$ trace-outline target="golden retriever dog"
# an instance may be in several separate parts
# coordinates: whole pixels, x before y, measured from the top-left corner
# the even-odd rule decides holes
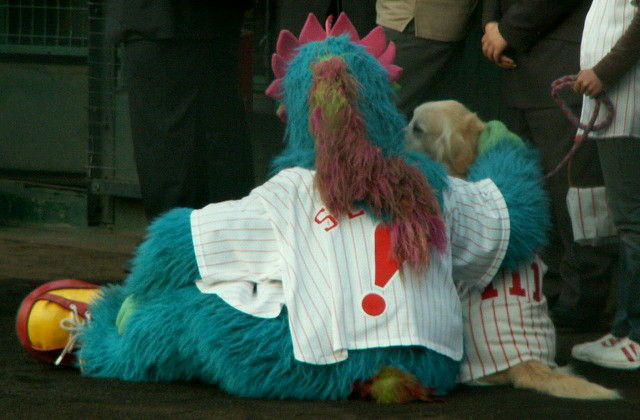
[[[479,136],[485,128],[485,123],[459,102],[452,100],[445,100],[425,103],[417,107],[414,111],[413,117],[407,129],[407,139],[410,147],[425,153],[435,160],[444,164],[452,176],[464,178],[468,167],[474,162],[477,156],[477,144]]]
[[[586,399],[612,399],[621,398],[618,393],[573,374],[566,368],[557,368],[555,364],[555,329],[548,315],[546,300],[541,292],[543,276],[546,270],[544,263],[537,257],[529,264],[525,264],[516,271],[501,270],[484,291],[474,290],[462,292],[460,296],[462,303],[465,326],[465,359],[462,364],[459,381],[471,385],[491,385],[510,384],[517,388],[524,388],[563,398]],[[449,100],[423,103],[415,109],[413,116],[405,131],[409,147],[425,153],[444,164],[452,176],[465,178],[468,169],[477,157],[478,139],[485,128],[496,123],[485,123],[459,102]]]

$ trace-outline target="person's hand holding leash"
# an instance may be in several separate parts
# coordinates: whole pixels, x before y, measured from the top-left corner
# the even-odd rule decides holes
[[[586,69],[579,72],[573,86],[573,90],[579,93],[587,95],[591,97],[595,97],[600,94],[603,90],[604,86],[602,82],[597,75],[592,69]]]

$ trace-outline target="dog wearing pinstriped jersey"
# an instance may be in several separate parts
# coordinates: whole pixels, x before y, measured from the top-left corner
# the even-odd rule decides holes
[[[511,270],[503,268],[484,290],[462,290],[460,294],[464,314],[465,328],[465,355],[458,378],[460,382],[475,385],[490,385],[511,384],[516,387],[530,389],[558,397],[580,399],[612,399],[621,398],[618,393],[570,373],[567,368],[557,368],[555,362],[555,329],[548,315],[546,300],[541,291],[542,279],[547,267],[536,256],[533,261]],[[495,121],[485,122],[459,102],[451,100],[424,103],[415,109],[413,117],[406,130],[408,147],[425,153],[445,166],[451,176],[465,178],[480,149],[489,143],[507,139],[513,142],[520,141],[516,135],[508,131],[502,123]]]

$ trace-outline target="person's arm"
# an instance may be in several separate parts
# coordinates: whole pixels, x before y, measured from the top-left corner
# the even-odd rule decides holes
[[[502,16],[502,11],[499,0],[485,0],[482,4],[482,29],[485,33],[482,39],[482,53],[490,60],[494,62],[497,66],[510,69],[516,67],[513,59],[502,54],[507,46],[507,43],[498,30],[498,23]]]
[[[500,67],[508,69],[512,69],[516,67],[516,65],[513,59],[504,55],[503,54],[508,46],[507,42],[500,33],[497,22],[491,21],[485,25],[484,29],[485,33],[481,40],[483,55]]]
[[[640,12],[636,12],[635,16],[630,25],[608,54],[599,61],[593,69],[596,74],[605,86],[610,86],[615,85],[620,78],[629,71],[632,66],[640,60]]]
[[[485,33],[482,39],[482,48],[483,54],[497,65],[504,68],[514,68],[515,64],[512,59],[501,54],[507,46],[506,40],[499,34],[497,23],[501,18],[502,15],[499,0],[486,0],[483,2],[482,19],[482,28]]]
[[[556,25],[570,13],[579,4],[581,0],[528,0],[526,1],[518,1],[506,10],[498,24],[500,33],[510,47],[519,52],[526,52],[551,28]]]
[[[500,9],[499,0],[484,0],[482,6],[482,25],[483,31],[487,24],[491,22],[498,22],[501,16]]]
[[[509,69],[515,68],[516,64],[513,60],[503,54],[507,48],[511,48],[518,52],[526,52],[551,28],[568,15],[573,8],[582,0],[529,0],[517,2],[508,8],[498,20],[492,20],[492,11],[495,7],[490,2],[487,6],[486,14],[483,13],[483,25],[485,33],[482,39],[482,49],[484,55],[498,66]]]
[[[630,25],[616,43],[608,54],[604,57],[591,69],[583,69],[578,75],[574,87],[574,91],[594,97],[601,93],[607,87],[614,86],[640,59],[640,12],[637,11]]]

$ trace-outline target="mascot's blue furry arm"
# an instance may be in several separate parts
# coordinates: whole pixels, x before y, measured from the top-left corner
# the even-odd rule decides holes
[[[513,138],[504,138],[487,146],[480,144],[481,154],[469,169],[467,180],[476,181],[486,178],[490,178],[500,190],[504,198],[508,209],[510,222],[510,231],[509,244],[501,267],[514,270],[523,262],[529,261],[546,243],[549,230],[551,225],[550,219],[548,198],[543,186],[542,172],[539,154],[535,149],[521,141],[513,141]]]

